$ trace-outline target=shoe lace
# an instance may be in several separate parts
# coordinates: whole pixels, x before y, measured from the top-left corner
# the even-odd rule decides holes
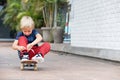
[[[41,55],[39,54],[37,54],[36,57],[41,57]]]
[[[28,59],[28,55],[23,55],[24,60],[25,59]]]

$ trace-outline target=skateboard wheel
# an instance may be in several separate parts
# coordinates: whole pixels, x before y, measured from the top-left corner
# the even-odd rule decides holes
[[[37,71],[38,69],[37,70],[37,66],[38,65],[34,64],[34,70]]]
[[[22,71],[24,68],[24,64],[22,62],[20,68]]]

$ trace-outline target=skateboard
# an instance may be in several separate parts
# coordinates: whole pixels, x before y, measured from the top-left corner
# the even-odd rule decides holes
[[[28,60],[26,61],[21,61],[21,64],[20,69],[23,70],[24,70],[26,66],[26,68],[29,67],[33,67],[34,70],[38,70],[37,63],[37,61],[32,60]]]

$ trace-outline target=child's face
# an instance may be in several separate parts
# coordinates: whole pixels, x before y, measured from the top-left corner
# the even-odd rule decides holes
[[[22,31],[24,35],[29,36],[32,32],[33,29],[31,28],[23,28]]]

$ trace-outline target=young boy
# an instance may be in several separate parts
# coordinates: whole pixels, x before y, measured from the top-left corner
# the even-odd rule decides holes
[[[34,60],[42,62],[44,61],[44,55],[48,53],[50,50],[50,44],[47,42],[44,43],[40,46],[38,46],[38,44],[42,39],[42,37],[34,28],[35,25],[33,19],[29,16],[23,16],[20,22],[20,26],[21,32],[18,32],[16,38],[16,39],[13,43],[12,47],[14,50],[18,50],[18,52],[20,60],[24,61],[25,60]]]

